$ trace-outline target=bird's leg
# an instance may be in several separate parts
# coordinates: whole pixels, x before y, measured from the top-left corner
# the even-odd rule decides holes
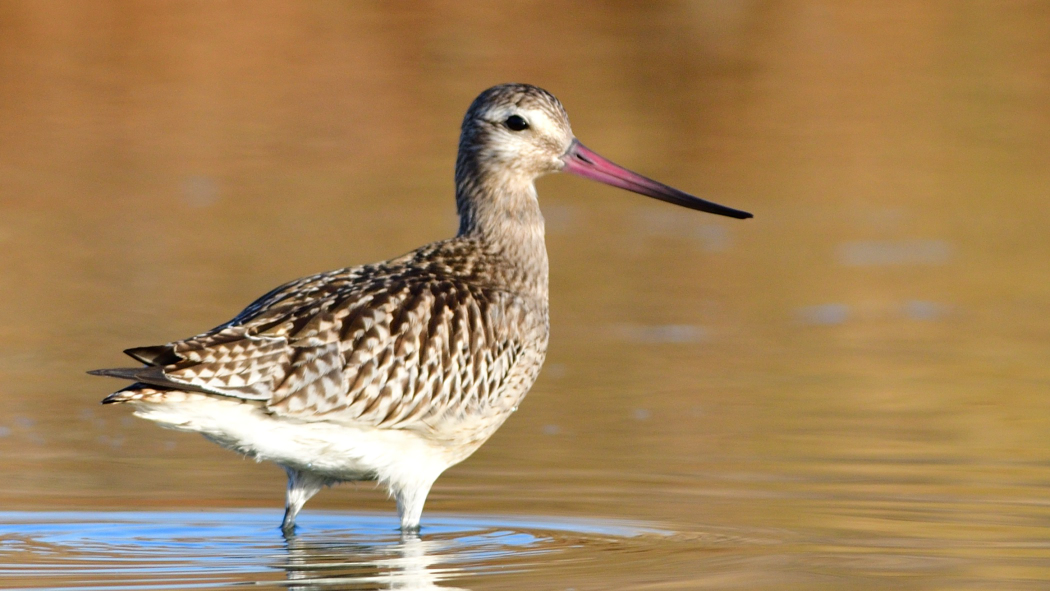
[[[428,481],[411,483],[413,484],[398,487],[393,490],[401,523],[401,532],[417,534],[420,528],[420,520],[425,500],[434,481],[433,479]]]
[[[294,534],[296,517],[305,503],[325,486],[333,482],[314,473],[298,470],[294,468],[283,466],[288,476],[288,481],[286,499],[286,509],[281,527],[282,531],[286,534]]]

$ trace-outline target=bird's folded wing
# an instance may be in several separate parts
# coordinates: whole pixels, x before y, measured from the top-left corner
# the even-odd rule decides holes
[[[505,293],[479,293],[461,285],[423,283],[396,290],[380,290],[350,298],[314,298],[304,305],[262,310],[242,323],[225,325],[211,332],[161,347],[133,349],[139,360],[177,361],[118,376],[154,385],[261,401],[275,414],[306,420],[329,420],[377,426],[402,426],[423,421],[437,413],[466,415],[502,407],[499,395],[531,335],[522,335],[519,327],[534,324],[524,317],[530,312],[520,299]]]

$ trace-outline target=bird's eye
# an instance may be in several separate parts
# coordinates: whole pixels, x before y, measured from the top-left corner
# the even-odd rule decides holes
[[[511,131],[522,131],[529,128],[529,123],[522,117],[518,115],[512,115],[506,119],[504,123]]]

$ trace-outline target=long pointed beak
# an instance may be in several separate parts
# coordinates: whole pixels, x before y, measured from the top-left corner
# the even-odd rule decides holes
[[[701,199],[628,170],[602,157],[574,139],[568,150],[562,158],[565,163],[564,171],[674,204],[696,210],[739,219],[753,218],[751,213],[731,208]]]

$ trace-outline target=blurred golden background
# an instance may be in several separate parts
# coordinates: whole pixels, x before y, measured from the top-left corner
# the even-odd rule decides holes
[[[452,174],[460,118],[475,94],[496,83],[518,81],[541,85],[563,100],[581,140],[614,161],[685,190],[756,214],[747,223],[705,216],[566,176],[540,180],[551,262],[552,340],[546,369],[521,410],[479,453],[437,481],[427,511],[614,517],[653,520],[687,532],[727,528],[740,538],[769,540],[790,561],[719,567],[750,585],[780,581],[858,589],[856,576],[911,574],[957,586],[1033,588],[1050,576],[1050,362],[1050,4],[1045,2],[939,1],[896,3],[792,1],[537,2],[0,2],[0,474],[0,499],[6,509],[282,506],[284,474],[276,467],[245,462],[195,436],[164,431],[97,402],[120,384],[83,375],[85,370],[123,364],[121,349],[187,337],[223,322],[272,286],[305,274],[389,258],[455,232]],[[307,509],[392,509],[380,491],[350,486],[320,494]],[[696,583],[692,567],[668,559],[666,579]]]

